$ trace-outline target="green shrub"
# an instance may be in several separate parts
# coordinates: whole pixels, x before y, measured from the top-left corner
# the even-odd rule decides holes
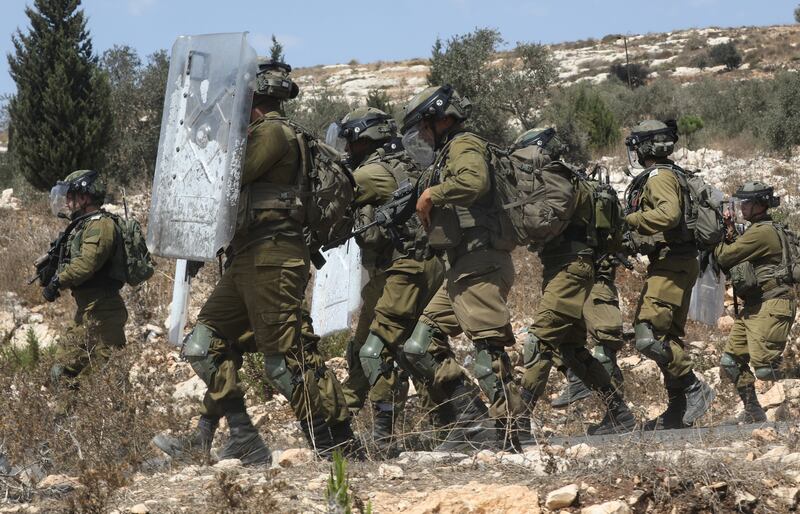
[[[742,56],[736,46],[733,42],[721,43],[723,44],[714,45],[709,48],[709,58],[712,63],[716,65],[724,65],[728,71],[738,68],[742,62]]]
[[[765,136],[770,148],[787,154],[791,152],[792,147],[800,144],[800,77],[795,73],[787,73],[779,74],[775,79],[775,95],[771,107],[765,117]]]
[[[800,23],[800,5],[794,9],[794,20],[798,23]]]
[[[380,110],[393,116],[396,109],[396,105],[391,100],[385,90],[375,89],[368,92],[366,100],[366,105]]]
[[[618,142],[620,135],[620,128],[619,123],[613,112],[609,109],[602,97],[586,86],[580,84],[564,90],[556,96],[548,109],[547,119],[557,127],[560,136],[569,148],[566,156],[569,160],[581,164],[586,163],[590,157],[590,150],[595,150],[607,148]]]
[[[624,83],[629,84],[634,88],[645,85],[647,79],[650,74],[650,70],[644,65],[637,63],[626,64],[616,63],[610,66],[609,72],[619,80]]]

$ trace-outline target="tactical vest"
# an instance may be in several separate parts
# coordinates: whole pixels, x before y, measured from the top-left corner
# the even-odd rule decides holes
[[[510,234],[506,233],[501,222],[500,211],[503,206],[496,205],[495,180],[490,167],[489,172],[492,189],[469,207],[463,207],[450,204],[443,206],[434,206],[431,212],[431,225],[428,235],[429,245],[436,250],[446,250],[449,257],[488,247],[508,251],[516,247]],[[470,134],[466,132],[461,132],[451,137],[439,153],[432,167],[421,182],[425,188],[440,183],[442,171],[447,163],[451,145],[456,139]]]
[[[388,257],[389,262],[375,263],[378,267],[383,267],[399,259],[410,258],[421,261],[430,257],[427,235],[417,215],[413,214],[404,224],[390,227],[383,227],[375,226],[356,237],[358,243],[365,251],[365,255],[380,256]],[[396,152],[388,153],[384,148],[380,148],[361,165],[378,164],[393,176],[398,187],[407,182],[415,186],[420,179],[421,173],[413,164],[404,152]],[[375,206],[366,204],[359,209],[361,223],[366,224],[370,223],[374,220]],[[364,262],[365,266],[372,263]]]
[[[690,204],[689,192],[683,177],[672,168],[680,168],[673,164],[666,164],[660,163],[646,169],[633,180],[626,196],[629,212],[634,212],[642,210],[642,198],[647,181],[653,172],[663,170],[674,174],[679,184],[681,195],[679,199],[682,215],[678,224],[671,229],[651,235],[643,235],[633,231],[632,235],[641,254],[648,255],[654,252],[662,253],[671,250],[689,254],[697,254],[692,233],[686,222],[686,210]],[[635,205],[631,205],[632,198],[636,198]]]
[[[76,290],[95,288],[106,288],[119,289],[126,283],[126,274],[124,250],[119,232],[115,226],[113,234],[114,240],[112,253],[103,265],[86,281],[71,289]],[[100,210],[96,215],[88,217],[77,225],[71,233],[65,245],[66,250],[63,260],[59,264],[59,272],[63,270],[71,261],[80,257],[86,225],[90,222],[110,215]]]
[[[242,251],[241,245],[279,233],[296,236],[303,235],[303,224],[305,220],[305,211],[302,200],[302,194],[308,191],[306,176],[301,169],[300,151],[298,148],[295,166],[295,182],[288,184],[270,182],[267,174],[242,187],[240,194],[235,241],[236,251]],[[295,130],[286,122],[286,118],[265,116],[254,123],[279,123],[284,134],[290,145],[297,147],[298,143]]]
[[[578,255],[592,256],[597,245],[597,237],[594,220],[595,216],[593,199],[594,187],[587,182],[585,184],[575,176],[575,210],[570,222],[560,235],[545,244],[541,249],[539,253],[542,262],[545,266],[552,265],[558,266]]]
[[[791,295],[792,289],[790,285],[779,283],[776,277],[776,272],[782,264],[783,256],[779,253],[777,262],[764,262],[754,263],[750,261],[745,261],[732,267],[729,273],[735,294],[744,299],[747,304],[756,304],[767,300]],[[761,225],[769,225],[780,231],[782,227],[769,219],[752,223],[751,228]]]

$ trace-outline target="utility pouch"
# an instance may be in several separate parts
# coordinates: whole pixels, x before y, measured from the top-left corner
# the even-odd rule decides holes
[[[759,287],[754,266],[751,262],[745,261],[731,268],[730,273],[731,282],[736,295],[742,298],[752,297],[760,293]]]
[[[431,227],[428,233],[428,243],[434,250],[445,250],[454,248],[460,244],[462,239],[462,231],[457,212],[453,207],[448,206],[446,207],[432,209],[431,214]]]

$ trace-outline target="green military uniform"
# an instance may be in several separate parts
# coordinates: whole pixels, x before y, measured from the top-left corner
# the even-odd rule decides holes
[[[515,341],[510,323],[510,314],[506,305],[507,297],[514,282],[515,274],[510,252],[514,244],[502,234],[499,220],[493,212],[493,196],[488,164],[489,156],[485,141],[473,134],[463,131],[453,134],[437,159],[435,166],[440,175],[440,183],[429,187],[434,207],[429,238],[431,246],[445,248],[448,265],[444,282],[422,314],[420,321],[433,331],[433,341],[427,350],[439,364],[430,385],[430,394],[436,402],[444,401],[453,382],[462,378],[463,373],[446,339],[464,333],[474,343],[478,352],[475,374],[491,401],[489,412],[496,419],[517,415],[524,410],[518,389],[511,379],[512,368],[504,347],[513,345]]]
[[[407,380],[395,366],[395,357],[400,351],[400,347],[410,335],[422,311],[442,282],[444,271],[442,261],[425,250],[425,237],[415,233],[409,234],[402,251],[397,250],[383,230],[372,230],[358,239],[362,250],[362,262],[369,275],[369,280],[362,290],[362,305],[356,330],[348,352],[349,377],[343,386],[350,408],[361,408],[368,394],[372,403],[383,409],[403,406],[408,389]],[[356,204],[360,207],[379,206],[391,200],[392,194],[408,176],[409,165],[397,154],[388,154],[380,148],[359,166],[354,173],[356,184]],[[383,348],[381,352],[381,375],[373,385],[361,365],[359,352],[370,335],[380,338]],[[418,226],[418,220],[413,225]]]
[[[744,300],[744,304],[735,321],[724,349],[722,367],[733,380],[737,390],[753,384],[757,376],[763,380],[773,380],[780,376],[780,364],[788,336],[796,315],[796,302],[793,288],[777,281],[774,275],[775,268],[782,263],[782,248],[779,236],[771,218],[767,214],[755,220],[744,233],[733,240],[724,242],[717,247],[714,253],[721,269],[727,273],[737,266],[751,264],[756,282],[748,291],[734,281],[734,292]],[[755,370],[755,376],[751,369],[751,365]]]
[[[619,303],[619,294],[615,284],[617,264],[607,259],[599,263],[595,269],[595,280],[583,309],[583,314],[589,336],[594,343],[611,349],[616,352],[620,351],[624,345],[623,334],[623,321]]]
[[[69,345],[61,348],[57,359],[67,376],[77,377],[90,368],[103,365],[115,349],[122,348],[126,343],[124,328],[128,315],[124,302],[119,293],[125,282],[124,251],[119,230],[111,217],[101,211],[81,222],[74,228],[67,241],[65,259],[60,264],[57,276],[61,288],[69,288],[77,305],[75,316],[66,336]]]
[[[195,367],[209,386],[203,401],[203,415],[219,417],[233,404],[241,403],[244,394],[237,372],[242,363],[242,353],[255,350],[264,354],[270,380],[287,398],[298,420],[321,419],[332,425],[349,419],[341,387],[332,372],[326,369],[317,348],[318,337],[313,336],[309,317],[303,306],[310,269],[309,250],[303,236],[302,220],[296,212],[264,207],[258,192],[272,187],[298,184],[299,150],[294,129],[284,122],[281,113],[271,111],[250,125],[242,179],[244,211],[240,215],[240,226],[231,244],[232,261],[199,314],[198,322],[213,334],[208,358]],[[284,375],[269,374],[269,364],[285,360]],[[252,342],[242,345],[238,339],[250,329],[255,333]]]
[[[684,197],[678,177],[667,167],[673,163],[665,160],[664,166],[642,172],[649,175],[640,196],[639,210],[626,215],[625,221],[637,236],[650,261],[644,286],[635,314],[635,324],[646,323],[651,326],[656,338],[668,345],[671,358],[665,358],[659,363],[666,380],[676,380],[691,373],[693,366],[682,340],[690,303],[691,292],[699,273],[696,247],[685,223],[684,216]]]

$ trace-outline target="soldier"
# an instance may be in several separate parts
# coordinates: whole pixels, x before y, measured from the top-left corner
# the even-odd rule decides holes
[[[677,174],[684,172],[667,157],[673,152],[678,137],[677,128],[660,121],[650,120],[639,123],[626,140],[630,161],[645,169],[633,180],[627,193],[627,214],[624,219],[630,230],[629,236],[636,251],[648,257],[649,262],[645,284],[635,314],[634,328],[637,350],[657,363],[663,374],[668,397],[668,406],[661,415],[645,424],[645,430],[675,429],[690,426],[710,408],[715,393],[708,385],[698,379],[682,340],[690,302],[692,288],[699,273],[698,252],[693,236],[686,223],[686,193]]]
[[[309,247],[305,240],[303,211],[295,185],[300,183],[300,149],[295,129],[286,122],[281,102],[297,96],[299,88],[289,77],[291,66],[270,60],[262,60],[259,64],[245,156],[237,231],[227,251],[227,269],[200,312],[197,323],[183,345],[193,348],[192,355],[207,353],[206,357],[190,358],[193,369],[208,386],[197,429],[184,437],[156,436],[154,443],[168,454],[178,456],[193,448],[207,454],[220,418],[226,416],[231,434],[219,458],[240,458],[244,464],[269,464],[271,455],[245,409],[244,391],[238,376],[243,353],[257,351],[263,353],[267,379],[289,402],[310,444],[320,455],[328,456],[334,447],[351,444],[354,439],[341,387],[331,370],[326,368],[317,348],[319,338],[313,334],[309,317],[304,307],[304,296],[310,270]],[[254,337],[245,337],[250,329]]]
[[[517,144],[537,144],[541,150],[541,163],[535,164],[546,171],[574,177],[576,207],[570,222],[561,234],[543,245],[538,251],[543,267],[543,293],[523,349],[523,365],[525,369],[522,379],[522,395],[530,411],[544,392],[554,361],[560,360],[569,371],[592,390],[599,393],[608,407],[601,424],[589,426],[589,434],[603,434],[627,432],[635,428],[636,422],[620,393],[612,383],[609,371],[586,348],[585,306],[595,283],[595,252],[598,238],[595,232],[595,206],[592,192],[578,184],[578,177],[560,159],[563,145],[553,130],[535,129],[521,135]]]
[[[741,201],[741,212],[745,221],[752,223],[743,234],[738,235],[731,212],[724,213],[728,231],[725,239],[714,252],[721,269],[730,275],[735,294],[745,302],[732,328],[721,359],[721,367],[731,379],[744,405],[744,411],[736,421],[749,423],[765,421],[766,415],[757,398],[754,385],[755,379],[774,381],[785,377],[781,369],[782,355],[796,312],[795,288],[781,280],[777,271],[783,265],[782,226],[774,222],[767,210],[779,204],[779,199],[773,195],[773,188],[760,182],[748,182],[739,188],[734,196]]]
[[[601,261],[595,263],[595,281],[583,308],[583,316],[590,339],[595,343],[593,355],[604,367],[610,376],[615,387],[622,390],[624,379],[617,362],[617,354],[624,344],[623,337],[623,322],[619,304],[619,297],[615,282],[617,263],[615,258],[607,257]],[[567,384],[558,397],[551,402],[553,408],[563,408],[591,395],[591,390],[568,368],[566,372]]]
[[[62,208],[66,207],[74,224],[65,241],[63,258],[58,264],[58,270],[43,290],[43,297],[51,303],[60,296],[60,289],[69,288],[77,306],[73,324],[68,330],[67,341],[81,341],[76,345],[62,349],[51,371],[51,381],[56,384],[61,378],[75,379],[90,369],[103,365],[115,349],[123,348],[126,343],[124,328],[128,315],[124,302],[119,292],[126,280],[125,258],[122,236],[113,219],[101,207],[106,191],[97,171],[81,170],[72,173],[52,188],[50,198],[54,213],[63,217]]]
[[[349,407],[356,410],[362,406],[368,394],[374,410],[373,438],[380,449],[389,450],[395,421],[404,405],[408,389],[408,375],[399,370],[395,363],[402,358],[401,346],[410,335],[423,309],[442,283],[444,272],[443,262],[427,247],[427,238],[416,215],[412,215],[405,223],[381,228],[376,226],[357,237],[362,253],[362,261],[370,279],[362,290],[363,302],[356,331],[347,350],[349,377],[343,386]],[[357,108],[331,127],[328,141],[339,149],[347,151],[357,187],[356,202],[360,209],[362,224],[373,222],[374,209],[391,200],[393,192],[405,185],[415,186],[419,176],[417,169],[403,151],[397,136],[395,120],[377,108]]]
[[[404,346],[404,354],[414,372],[427,384],[431,398],[438,406],[439,419],[452,424],[452,429],[438,449],[443,450],[497,443],[480,439],[499,434],[502,444],[520,448],[513,432],[513,419],[524,411],[517,386],[513,382],[511,362],[504,348],[515,344],[506,302],[515,274],[510,252],[515,247],[511,237],[503,233],[500,219],[494,207],[494,194],[486,141],[465,129],[463,124],[469,116],[472,104],[449,85],[440,87],[429,87],[418,94],[404,107],[403,142],[407,152],[423,168],[434,166],[422,180],[416,210],[427,232],[431,247],[445,254],[448,266],[444,282],[424,311],[411,336]],[[447,340],[463,332],[472,341],[477,353],[473,372],[491,404],[488,412],[477,391],[465,377]],[[495,433],[493,424],[487,424],[488,413],[502,431]]]

